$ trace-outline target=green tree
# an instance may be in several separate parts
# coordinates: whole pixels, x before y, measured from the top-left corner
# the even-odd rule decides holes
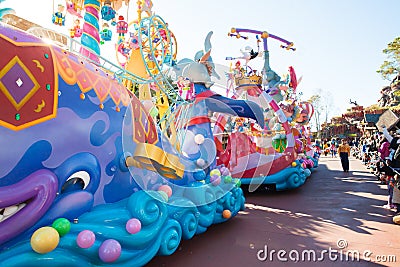
[[[387,59],[383,63],[377,71],[377,73],[380,73],[383,78],[387,80],[392,80],[394,76],[398,76],[400,73],[400,37],[398,37],[388,44],[387,48],[383,49],[383,53],[387,55]]]

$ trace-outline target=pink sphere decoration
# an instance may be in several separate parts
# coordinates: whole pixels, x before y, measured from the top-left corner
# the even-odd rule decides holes
[[[166,185],[161,185],[158,189],[158,191],[162,191],[166,193],[168,197],[171,197],[172,193],[172,190],[170,186]]]
[[[217,175],[213,174],[215,175],[210,176],[210,182],[215,186],[219,185],[221,182],[221,176]]]
[[[126,229],[130,234],[134,234],[140,231],[141,229],[141,223],[138,219],[134,218],[133,218],[129,220],[128,220],[126,224]]]
[[[197,167],[198,165],[200,168],[205,167],[206,163],[204,159],[200,158],[196,160]]]
[[[101,245],[98,251],[98,253],[100,258],[103,262],[110,263],[115,261],[120,257],[121,253],[121,246],[119,242],[113,239],[106,239]]]
[[[95,235],[92,231],[88,230],[83,230],[78,234],[77,239],[76,241],[78,246],[81,248],[87,248],[91,247],[94,244],[95,240]]]
[[[228,168],[226,167],[221,167],[220,171],[221,173],[221,175],[226,176],[230,175],[230,172]]]

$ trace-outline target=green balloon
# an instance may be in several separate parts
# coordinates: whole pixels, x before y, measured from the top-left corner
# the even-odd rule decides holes
[[[224,182],[227,183],[231,183],[232,181],[232,177],[228,175],[229,176],[225,176],[224,178]]]
[[[150,111],[151,112],[149,112],[152,117],[156,117],[159,113],[158,109],[156,107],[152,107]]]
[[[235,178],[235,183],[236,187],[241,187],[241,179]]]
[[[58,218],[53,222],[52,227],[57,231],[60,236],[61,237],[67,234],[70,230],[71,225],[69,220],[65,218]]]

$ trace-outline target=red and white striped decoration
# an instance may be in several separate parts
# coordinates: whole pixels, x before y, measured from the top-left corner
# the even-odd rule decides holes
[[[274,99],[267,93],[263,91],[258,87],[255,87],[251,90],[243,90],[242,94],[246,94],[247,99],[257,103],[261,106],[269,105],[277,116],[285,131],[287,142],[287,147],[283,153],[276,152],[272,155],[265,155],[264,153],[252,152],[255,149],[249,149],[249,154],[245,155],[235,150],[237,145],[233,145],[234,141],[231,141],[231,146],[226,149],[231,149],[230,157],[238,157],[236,158],[230,158],[228,166],[234,178],[251,178],[275,173],[289,166],[294,161],[296,156],[294,151],[295,141],[291,128],[284,113]],[[222,140],[225,127],[230,115],[220,114],[217,118],[214,128],[214,139],[219,153],[224,153],[223,149]],[[274,151],[272,147],[263,150],[270,150]]]

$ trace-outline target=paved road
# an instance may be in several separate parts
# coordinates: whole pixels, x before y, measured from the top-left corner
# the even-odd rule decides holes
[[[202,266],[222,266],[226,267],[241,266],[351,266],[400,266],[400,226],[392,224],[393,211],[385,210],[382,206],[386,203],[387,191],[358,159],[350,158],[350,173],[342,173],[339,158],[321,157],[319,167],[301,188],[286,192],[266,192],[246,193],[246,209],[228,222],[210,227],[205,233],[197,236],[190,240],[183,241],[178,249],[173,255],[154,258],[147,266]],[[280,249],[281,253],[279,261],[277,253]],[[272,250],[276,251],[271,256]]]

